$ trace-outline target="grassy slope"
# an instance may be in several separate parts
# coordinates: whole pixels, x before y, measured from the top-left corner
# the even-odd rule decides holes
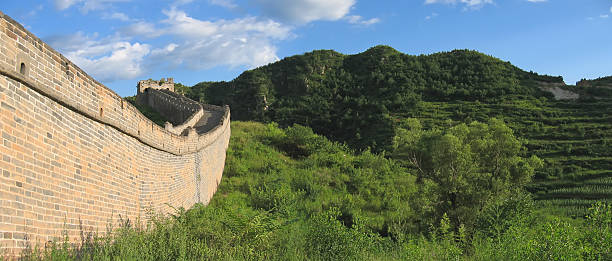
[[[608,244],[612,241],[612,216],[594,223],[562,220],[545,216],[531,216],[515,221],[498,238],[477,236],[467,245],[460,236],[445,228],[444,223],[432,225],[430,237],[426,238],[402,229],[396,230],[393,237],[371,232],[381,222],[377,218],[399,221],[407,208],[403,204],[418,204],[413,199],[401,197],[411,194],[412,177],[394,162],[369,153],[357,154],[313,134],[303,127],[283,130],[271,125],[252,122],[232,122],[232,132],[223,179],[209,206],[197,205],[188,211],[180,210],[168,217],[155,219],[145,231],[128,220],[109,237],[84,237],[82,244],[73,249],[68,243],[49,244],[45,252],[25,252],[24,260],[281,260],[540,260],[544,259],[561,260],[601,260],[612,257]],[[350,224],[347,212],[356,218]]]
[[[535,175],[534,182],[527,188],[533,193],[540,206],[551,212],[574,217],[582,217],[590,205],[597,201],[612,201],[612,118],[612,97],[600,100],[578,101],[552,101],[545,99],[536,99],[528,97],[512,97],[499,104],[490,104],[474,102],[434,102],[424,103],[415,113],[394,115],[396,118],[411,117],[419,118],[427,128],[446,125],[448,119],[459,121],[484,120],[490,117],[502,118],[520,137],[526,140],[527,153],[537,155],[545,161],[546,166]]]
[[[562,79],[528,72],[493,57],[471,51],[462,50],[418,56],[404,55],[386,46],[377,46],[357,55],[344,55],[331,51],[318,51],[286,58],[278,62],[246,72],[231,82],[203,83],[193,86],[191,95],[211,102],[230,103],[234,118],[277,122],[285,126],[297,123],[309,126],[319,133],[359,148],[379,146],[374,151],[386,150],[396,127],[388,123],[389,115],[397,122],[403,117],[417,117],[429,128],[445,126],[448,120],[468,122],[472,120],[486,121],[490,117],[502,118],[522,138],[527,140],[528,154],[536,154],[545,160],[547,166],[535,176],[535,181],[529,188],[544,208],[562,214],[576,217],[584,215],[586,208],[595,200],[612,201],[612,145],[612,89],[587,87],[610,83],[612,76],[583,82],[587,85],[564,87],[591,99],[575,101],[553,101],[550,95],[540,92],[538,86],[543,82],[547,84],[563,84]],[[422,101],[417,108],[397,104],[416,104],[415,96]],[[263,102],[270,108],[261,109]]]

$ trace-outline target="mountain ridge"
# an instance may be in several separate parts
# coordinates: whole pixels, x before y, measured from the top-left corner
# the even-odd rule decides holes
[[[389,46],[377,45],[359,54],[347,55],[331,50],[317,50],[300,55],[289,56],[277,62],[246,71],[232,81],[226,82],[201,82],[192,87],[187,93],[190,98],[212,104],[230,104],[234,120],[276,121],[282,126],[288,126],[296,123],[312,127],[318,133],[322,133],[333,139],[348,143],[358,149],[371,148],[375,151],[382,151],[390,146],[391,138],[394,134],[390,113],[405,113],[416,109],[421,101],[448,101],[459,100],[489,102],[499,101],[510,95],[523,95],[553,98],[552,94],[537,87],[542,83],[565,85],[561,76],[554,77],[525,71],[506,61],[472,50],[456,50],[425,55],[406,55]]]

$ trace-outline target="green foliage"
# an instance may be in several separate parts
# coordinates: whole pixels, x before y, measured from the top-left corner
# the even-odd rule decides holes
[[[233,119],[242,120],[273,121],[283,126],[290,126],[296,123],[309,127],[333,140],[347,143],[353,148],[360,150],[370,149],[376,153],[390,148],[395,132],[395,124],[390,113],[406,113],[416,108],[421,101],[439,101],[462,100],[496,101],[510,94],[540,94],[539,88],[526,83],[540,81],[554,82],[562,79],[525,72],[507,62],[474,51],[462,50],[417,56],[403,54],[387,46],[377,46],[357,55],[343,55],[333,51],[323,50],[290,57],[269,65],[245,72],[231,82],[202,82],[192,87],[188,94],[192,99],[219,105],[230,104]]]
[[[191,89],[191,97],[216,104],[231,104],[234,119],[274,121],[285,127],[296,123],[307,126],[333,140],[345,143],[351,148],[362,151],[368,148],[375,153],[393,151],[393,139],[397,136],[404,118],[419,118],[423,129],[446,128],[459,122],[468,123],[475,121],[487,122],[491,118],[502,118],[527,147],[526,156],[535,155],[544,161],[545,168],[535,171],[534,182],[527,186],[540,207],[551,203],[551,212],[583,218],[589,206],[596,201],[609,201],[612,194],[612,186],[597,179],[610,177],[612,157],[609,147],[612,140],[612,122],[610,77],[584,81],[578,86],[564,86],[563,77],[553,77],[524,71],[506,62],[474,51],[462,50],[417,56],[405,55],[387,46],[377,46],[357,55],[344,55],[331,51],[316,51],[286,58],[278,62],[246,72],[231,82],[201,83]],[[554,101],[552,94],[539,89],[543,86],[556,86],[581,94],[578,101]]]
[[[537,215],[530,211],[532,203],[528,196],[512,193],[507,197],[488,202],[479,215],[475,233],[471,234],[465,226],[454,227],[451,214],[443,214],[425,230],[420,230],[417,224],[426,217],[418,215],[422,205],[426,205],[430,193],[403,167],[395,161],[369,152],[355,153],[345,147],[314,134],[310,129],[298,125],[282,130],[274,124],[265,125],[251,122],[232,122],[232,133],[224,176],[217,192],[208,207],[198,204],[189,210],[179,209],[166,217],[156,216],[148,223],[126,220],[105,237],[85,232],[80,243],[73,245],[67,241],[55,242],[42,249],[31,248],[23,253],[23,260],[495,260],[606,260],[610,259],[611,223],[610,205],[598,204],[591,208],[588,221],[579,222]],[[418,121],[408,120],[402,126],[411,129],[418,130]],[[456,130],[439,130],[460,136]]]
[[[393,114],[394,120],[400,128],[407,129],[405,121],[409,118],[417,118],[425,130],[447,128],[462,122],[469,123],[475,120],[485,122],[494,117],[501,119],[513,130],[514,134],[524,145],[527,150],[523,152],[526,157],[535,155],[543,161],[544,167],[535,171],[533,181],[526,186],[536,201],[537,208],[546,208],[546,211],[561,215],[583,218],[591,204],[598,201],[609,202],[612,195],[611,171],[612,152],[609,148],[612,138],[612,104],[610,98],[604,99],[576,101],[559,101],[523,96],[512,96],[498,103],[470,102],[463,101],[449,102],[422,102],[418,110],[409,113]]]
[[[433,185],[431,196],[438,201],[433,208],[437,213],[432,214],[436,221],[447,213],[454,229],[458,229],[462,224],[471,231],[481,210],[491,203],[506,197],[514,193],[530,181],[535,169],[541,167],[541,162],[537,157],[525,158],[520,156],[522,145],[514,136],[512,130],[501,121],[493,118],[486,124],[477,122],[473,122],[468,125],[462,123],[446,130],[432,130],[426,131],[419,129],[420,124],[414,120],[405,121],[411,130],[399,129],[395,140],[393,158],[402,160],[415,169],[419,180],[424,183]]]
[[[174,91],[177,93],[187,96],[189,92],[192,89],[188,86],[186,86],[180,83],[174,83]]]
[[[585,86],[595,87],[600,86],[606,86],[608,87],[612,86],[612,76],[608,76],[606,77],[600,77],[596,79],[591,80],[581,79],[582,80],[578,82],[578,85]]]

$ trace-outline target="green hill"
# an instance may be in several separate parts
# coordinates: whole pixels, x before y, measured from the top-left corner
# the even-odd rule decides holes
[[[459,100],[489,102],[496,102],[511,94],[539,96],[547,95],[534,86],[537,81],[562,83],[562,77],[543,76],[523,71],[507,62],[474,51],[462,50],[417,56],[403,54],[387,46],[377,46],[357,55],[345,55],[329,50],[316,51],[286,58],[278,62],[245,72],[231,82],[203,82],[193,86],[188,95],[192,98],[215,104],[229,104],[232,109],[232,118],[238,120],[276,121],[283,127],[296,123],[312,127],[317,132],[337,141],[346,142],[353,147],[360,149],[370,148],[376,152],[389,149],[394,132],[394,124],[390,113],[405,113],[415,110],[421,101],[454,101]]]
[[[612,87],[612,76],[608,76],[606,77],[602,77],[595,79],[591,80],[583,79],[577,83],[577,87],[578,86],[597,87],[598,86]]]
[[[484,122],[493,117],[504,120],[527,145],[526,155],[537,155],[545,161],[545,167],[536,173],[535,180],[529,187],[542,206],[572,216],[583,216],[587,207],[596,200],[609,201],[612,195],[611,172],[612,152],[609,148],[612,141],[612,90],[605,86],[612,77],[584,81],[577,86],[566,86],[561,77],[553,77],[525,71],[509,63],[475,51],[459,50],[418,56],[403,54],[388,46],[376,46],[356,55],[344,55],[327,49],[285,58],[280,61],[245,72],[231,82],[201,82],[186,92],[189,97],[215,104],[230,104],[233,119],[276,122],[283,126],[289,126],[295,123],[311,127],[316,132],[336,141],[343,142],[356,150],[370,149],[374,152],[386,151],[389,156],[393,151],[393,140],[403,118],[418,118],[426,129],[440,128],[475,120]],[[551,93],[541,90],[550,86],[579,94],[581,99],[556,101]]]

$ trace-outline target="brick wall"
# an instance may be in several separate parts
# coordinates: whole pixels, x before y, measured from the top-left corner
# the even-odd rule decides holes
[[[137,94],[136,99],[137,103],[141,104],[145,104],[154,109],[170,122],[174,125],[180,125],[187,121],[195,113],[202,109],[202,107],[199,103],[189,99],[182,95],[174,93],[175,92],[164,90],[158,90],[149,88],[144,90],[144,92]]]
[[[146,219],[149,210],[159,213],[167,213],[173,210],[166,205],[189,208],[196,202],[208,203],[221,179],[230,132],[228,107],[209,107],[223,113],[222,121],[210,131],[200,135],[178,136],[163,129],[144,117],[139,111],[112,91],[95,80],[6,15],[0,13],[0,164],[0,251],[19,252],[28,242],[35,244],[58,238],[65,230],[72,239],[78,238],[80,230],[104,232],[108,223],[118,224],[119,218]]]

